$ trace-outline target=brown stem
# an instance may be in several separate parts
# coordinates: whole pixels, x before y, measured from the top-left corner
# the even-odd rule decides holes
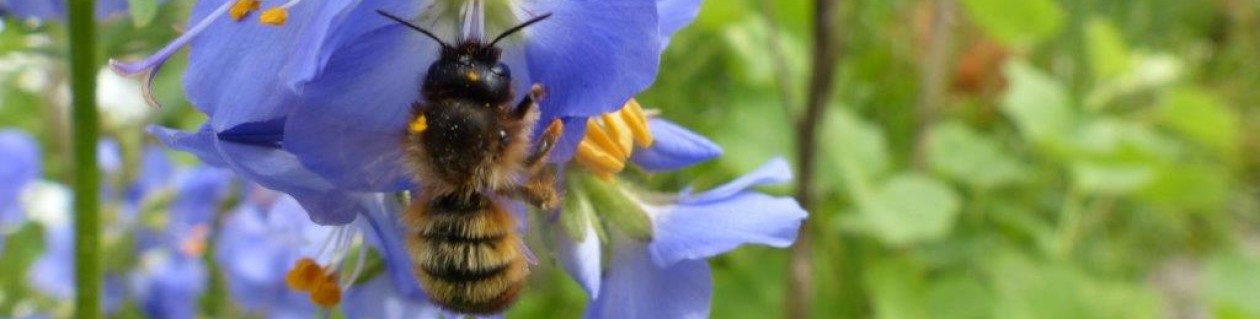
[[[805,113],[797,122],[797,160],[800,173],[796,179],[797,201],[808,211],[817,213],[814,200],[815,184],[815,163],[817,158],[819,122],[823,117],[827,103],[833,95],[835,76],[834,72],[839,59],[840,50],[837,32],[839,27],[838,0],[816,0],[814,23],[813,73],[811,77]],[[814,292],[812,277],[812,254],[811,235],[808,223],[803,226],[791,251],[788,305],[788,319],[801,319],[810,317]]]
[[[916,131],[913,158],[914,169],[921,170],[927,169],[927,159],[929,155],[928,142],[930,138],[930,129],[937,120],[945,86],[945,75],[949,52],[949,45],[952,41],[951,16],[954,6],[953,0],[937,0],[934,5],[928,51],[921,65],[921,74],[916,113]]]

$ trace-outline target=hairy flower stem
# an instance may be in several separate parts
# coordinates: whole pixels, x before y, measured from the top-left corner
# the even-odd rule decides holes
[[[76,291],[75,317],[81,319],[102,318],[101,298],[103,273],[101,255],[99,201],[99,170],[97,164],[96,146],[99,133],[98,111],[95,105],[96,77],[96,64],[95,60],[96,42],[94,31],[94,0],[70,0],[69,5],[69,32],[72,100],[73,154],[73,170],[75,246],[75,271]]]
[[[825,108],[833,95],[835,76],[834,72],[839,59],[840,49],[836,32],[839,31],[838,0],[816,0],[814,27],[813,72],[810,84],[805,113],[797,122],[797,166],[800,171],[796,180],[797,200],[806,211],[816,211],[814,198],[815,186],[815,163],[817,158],[819,121],[823,118]],[[812,284],[812,254],[811,235],[808,222],[803,224],[798,237],[791,251],[788,305],[788,319],[810,318],[814,288]]]

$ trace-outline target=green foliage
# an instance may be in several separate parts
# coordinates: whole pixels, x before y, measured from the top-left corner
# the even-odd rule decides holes
[[[860,231],[871,235],[891,246],[904,246],[916,243],[942,239],[948,236],[958,212],[960,203],[957,195],[946,185],[931,178],[913,173],[904,173],[892,177],[885,181],[869,194],[857,193],[859,213],[851,222]]]
[[[947,93],[931,103],[937,116],[921,124],[916,108],[928,59],[932,0],[841,1],[842,62],[835,70],[816,70],[811,64],[813,2],[802,0],[760,1],[705,1],[699,20],[673,37],[655,84],[638,99],[667,118],[714,140],[726,150],[722,158],[681,172],[642,177],[648,188],[671,191],[690,185],[702,189],[734,178],[777,156],[795,157],[796,133],[812,73],[835,71],[838,81],[821,121],[816,178],[818,206],[810,212],[814,318],[1144,318],[1177,317],[1260,318],[1260,262],[1253,247],[1260,229],[1260,160],[1256,124],[1260,119],[1260,4],[1246,1],[1178,1],[959,0],[951,11],[955,22],[943,69]],[[60,124],[56,87],[64,83],[64,40],[59,26],[6,19],[0,35],[0,61],[17,54],[47,59],[50,64],[0,63],[0,125],[35,132],[48,150],[64,147],[69,128]],[[710,260],[714,278],[713,318],[764,318],[784,315],[790,262],[786,249],[746,247]],[[153,51],[177,34],[168,26],[182,22],[191,2],[130,0],[131,18],[102,25],[103,57],[133,57]],[[645,239],[652,234],[648,217],[624,201],[623,188],[589,178],[573,181],[559,225],[577,239],[595,215],[619,230]],[[586,295],[561,271],[540,238],[529,238],[541,259],[521,300],[508,315],[513,318],[579,318]],[[25,227],[10,235],[0,262],[11,276],[0,276],[0,317],[21,308],[62,309],[66,307],[30,291],[21,272],[42,249],[39,227]],[[183,100],[181,73],[187,59],[178,54],[156,78],[155,93],[165,107],[153,115],[160,124],[192,129],[204,119]],[[987,88],[973,89],[960,85],[968,60],[978,59]],[[49,156],[45,166],[51,179],[67,181],[64,156]],[[52,85],[31,91],[29,70],[45,71]],[[110,133],[139,146],[138,127]],[[991,41],[1000,54],[980,55],[970,49]],[[769,188],[764,191],[789,196],[790,188]],[[30,45],[51,36],[53,45]]]
[[[142,27],[146,26],[156,17],[158,8],[157,0],[127,0],[130,11],[130,15],[135,26],[138,27]]]
[[[1049,0],[1030,0],[1016,1],[994,0],[962,0],[961,3],[975,23],[981,27],[993,37],[1007,45],[1015,47],[1021,47],[1034,45],[1046,40],[1053,36],[1062,29],[1064,22],[1064,13],[1055,1]]]

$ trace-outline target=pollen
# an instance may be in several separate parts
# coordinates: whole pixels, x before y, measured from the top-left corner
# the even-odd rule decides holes
[[[279,7],[275,7],[264,11],[260,17],[260,23],[268,25],[277,26],[284,25],[287,21],[288,15],[289,13],[287,8],[283,6]]]
[[[583,140],[579,144],[576,155],[576,160],[582,165],[586,167],[602,179],[607,180],[611,180],[612,175],[624,169],[625,165],[625,160],[616,157],[610,154],[604,149],[587,140]]]
[[[310,296],[312,303],[325,308],[331,308],[337,306],[341,300],[341,287],[337,285],[336,280],[329,280],[322,282],[313,289]]]
[[[635,100],[631,99],[619,112],[625,122],[628,124],[637,145],[644,148],[650,147],[654,143],[654,138],[647,126],[647,118],[641,105]]]
[[[231,7],[229,10],[229,14],[232,19],[238,21],[243,20],[245,16],[252,12],[260,9],[261,2],[258,0],[237,0]]]
[[[418,134],[423,132],[428,129],[427,118],[423,115],[419,115],[409,124],[408,129],[411,133]]]
[[[322,307],[330,308],[336,306],[341,301],[341,286],[337,283],[337,273],[319,265],[312,258],[301,258],[286,275],[285,281],[289,288],[295,291],[310,293],[310,298],[313,303]]]
[[[578,163],[586,167],[601,179],[608,180],[625,168],[626,162],[633,153],[636,147],[643,148],[650,147],[654,140],[647,126],[647,118],[641,106],[633,99],[625,104],[621,110],[588,119],[586,135],[579,144],[575,157]]]
[[[480,80],[480,75],[476,72],[474,71],[470,71],[466,73],[466,77],[468,80],[472,82],[476,82]]]
[[[296,264],[286,275],[286,284],[292,289],[296,291],[309,292],[313,291],[315,287],[323,279],[323,269],[310,258],[302,258]]]

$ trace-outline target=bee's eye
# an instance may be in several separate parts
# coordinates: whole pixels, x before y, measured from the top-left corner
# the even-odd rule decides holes
[[[512,77],[511,76],[509,67],[503,63],[499,63],[491,69],[492,73],[508,78]]]
[[[499,137],[500,147],[505,147],[508,141],[508,135],[506,131],[501,129],[501,130],[497,131],[499,132]]]

